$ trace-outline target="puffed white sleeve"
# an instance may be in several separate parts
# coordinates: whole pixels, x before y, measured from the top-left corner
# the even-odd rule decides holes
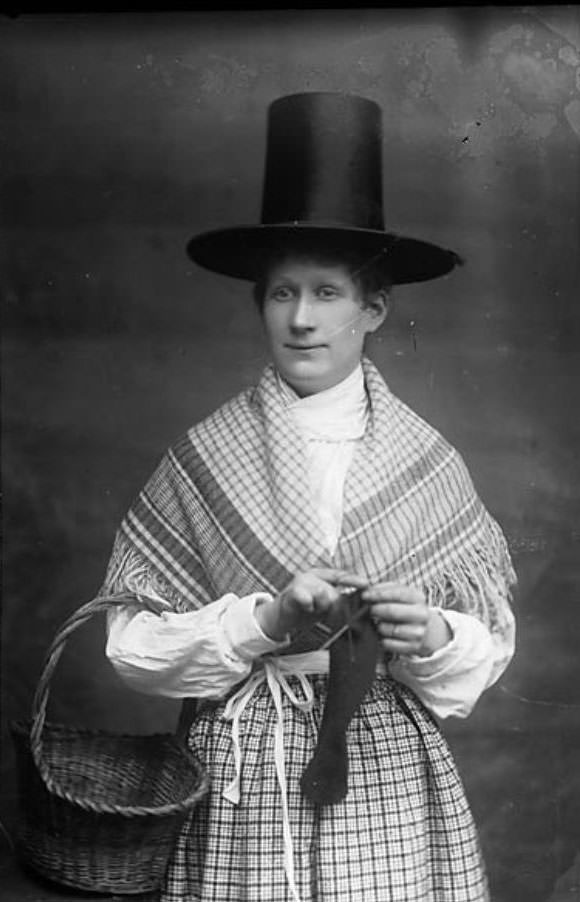
[[[451,639],[447,644],[429,656],[423,657],[417,655],[399,656],[391,661],[389,668],[392,675],[413,690],[429,710],[442,719],[451,716],[465,718],[470,714],[482,693],[499,679],[512,659],[515,646],[515,621],[512,611],[506,608],[504,625],[501,632],[493,631],[473,615],[453,610],[438,608],[451,630]]]
[[[123,681],[135,690],[148,694],[178,698],[186,697],[209,698],[223,697],[232,687],[248,676],[257,657],[283,647],[285,643],[272,640],[261,630],[253,613],[257,600],[272,601],[272,597],[266,593],[255,593],[242,598],[230,593],[196,611],[177,613],[169,607],[158,614],[130,604],[112,610],[108,613],[106,655]]]

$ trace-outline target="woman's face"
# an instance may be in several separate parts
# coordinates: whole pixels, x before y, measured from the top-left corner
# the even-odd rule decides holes
[[[386,316],[386,295],[382,292],[364,300],[347,267],[337,264],[291,257],[271,268],[265,281],[263,318],[273,362],[281,376],[301,396],[313,394],[331,387],[347,377],[356,367],[360,360],[366,334],[375,331]]]

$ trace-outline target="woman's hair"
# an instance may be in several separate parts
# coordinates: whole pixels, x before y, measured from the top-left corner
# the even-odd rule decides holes
[[[369,297],[381,291],[389,292],[392,282],[383,253],[369,256],[369,252],[363,252],[359,249],[353,249],[349,247],[339,248],[334,241],[327,244],[318,241],[310,247],[301,241],[283,247],[269,253],[265,259],[261,272],[254,284],[253,294],[255,302],[259,310],[263,309],[268,278],[272,268],[291,258],[299,260],[312,261],[333,266],[339,265],[345,267],[354,283],[360,291],[364,306]]]

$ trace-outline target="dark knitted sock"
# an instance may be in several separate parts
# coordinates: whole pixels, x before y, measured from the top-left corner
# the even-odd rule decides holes
[[[327,696],[315,752],[302,777],[301,784],[304,795],[314,802],[320,804],[332,804],[346,797],[348,781],[348,758],[346,744],[346,731],[352,717],[374,679],[379,647],[379,639],[369,613],[365,612],[357,622],[330,645],[330,660]],[[350,596],[347,616],[351,617],[356,610],[363,603],[358,596]]]

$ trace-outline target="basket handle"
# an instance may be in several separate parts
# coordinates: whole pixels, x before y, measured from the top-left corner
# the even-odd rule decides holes
[[[30,733],[30,742],[32,755],[37,768],[49,789],[54,785],[42,756],[42,734],[46,718],[50,681],[70,635],[97,613],[104,612],[116,607],[139,604],[138,605],[159,615],[166,607],[145,596],[132,594],[98,596],[83,605],[64,621],[54,638],[46,654],[42,672],[32,701],[32,721]],[[191,711],[191,704],[187,710]]]

